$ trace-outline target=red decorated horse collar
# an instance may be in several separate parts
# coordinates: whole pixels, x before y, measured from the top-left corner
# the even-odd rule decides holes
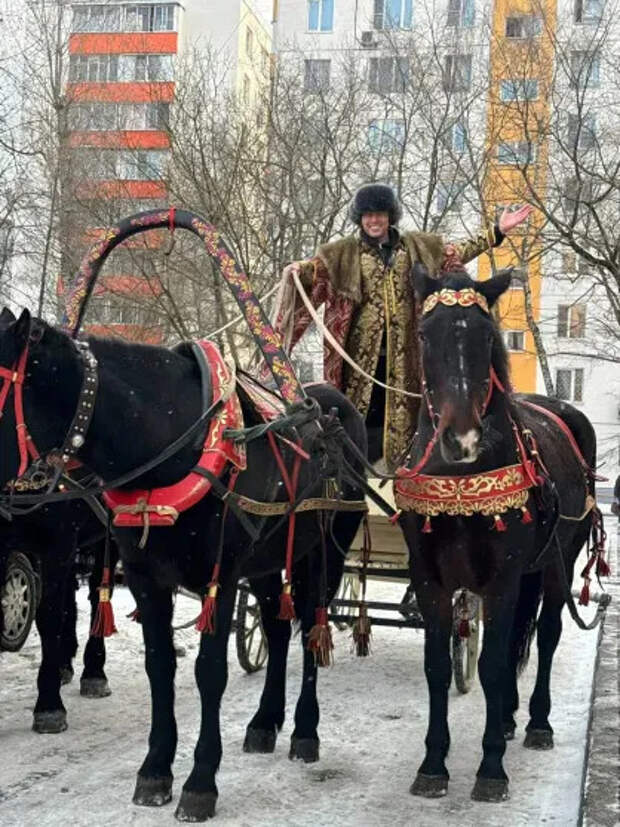
[[[397,479],[394,484],[394,494],[397,507],[404,511],[412,511],[426,517],[424,532],[430,532],[430,517],[445,514],[452,516],[470,516],[477,514],[494,517],[496,530],[503,531],[506,527],[499,516],[510,508],[519,508],[523,513],[522,522],[531,522],[531,517],[526,506],[530,488],[537,484],[532,468],[522,463],[471,475],[457,476],[441,476],[421,474],[412,469],[401,468],[396,471]]]

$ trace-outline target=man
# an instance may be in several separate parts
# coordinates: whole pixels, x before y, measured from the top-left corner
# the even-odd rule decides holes
[[[441,236],[422,232],[398,232],[397,225],[403,213],[393,190],[387,185],[374,183],[361,187],[354,196],[350,209],[350,219],[361,228],[359,232],[323,245],[311,260],[289,264],[284,270],[282,292],[275,327],[283,336],[285,348],[292,349],[312,320],[292,284],[291,273],[297,273],[315,308],[325,303],[324,324],[339,344],[365,372],[388,385],[417,394],[420,389],[417,344],[417,317],[409,275],[414,261],[421,261],[431,275],[460,266],[500,243],[508,232],[526,219],[532,208],[525,206],[513,212],[505,210],[496,225],[477,237],[458,244],[445,245]],[[372,463],[383,456],[389,469],[394,469],[411,443],[416,425],[419,400],[378,386],[351,367],[326,340],[324,347],[324,378],[343,391],[366,419],[369,435],[369,458]]]

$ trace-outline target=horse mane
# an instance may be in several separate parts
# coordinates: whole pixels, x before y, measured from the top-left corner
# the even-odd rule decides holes
[[[494,338],[492,349],[492,364],[498,378],[506,390],[507,397],[512,395],[508,354],[499,328],[496,314],[492,308],[489,317],[492,325]],[[460,271],[453,271],[441,274],[438,280],[442,288],[457,290],[468,288],[477,290],[479,283],[471,278],[464,269]],[[477,312],[483,312],[479,308]]]

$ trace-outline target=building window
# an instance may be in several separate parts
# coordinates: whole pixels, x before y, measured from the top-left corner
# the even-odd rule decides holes
[[[525,331],[521,330],[506,330],[504,333],[504,338],[507,349],[511,351],[523,351],[525,348]]]
[[[567,213],[574,213],[576,210],[581,211],[587,211],[592,204],[593,194],[593,188],[591,179],[580,180],[577,177],[566,179],[563,186],[563,202],[564,208]]]
[[[121,30],[121,17],[122,7],[119,5],[114,6],[101,4],[94,4],[86,6],[74,6],[72,29],[76,32],[116,32]]]
[[[458,122],[453,124],[450,131],[450,148],[455,154],[460,155],[464,153],[466,146],[467,134],[464,124]]]
[[[129,5],[125,7],[125,13],[124,30],[129,31],[153,32],[164,31],[174,31],[174,4],[142,4],[140,5]]]
[[[586,321],[586,305],[582,303],[568,305],[558,305],[558,325],[557,334],[558,338],[575,338],[580,339],[585,337]]]
[[[562,268],[564,273],[568,273],[575,272],[576,268],[576,254],[573,250],[562,252]]]
[[[447,55],[444,60],[444,78],[443,76],[444,88],[447,91],[468,91],[471,85],[472,69],[472,59],[471,55]]]
[[[519,266],[513,268],[512,271],[510,289],[522,291],[528,278],[528,270],[527,266]]]
[[[405,128],[404,121],[396,119],[384,119],[380,120],[374,120],[370,123],[368,133],[368,143],[371,150],[376,154],[384,154],[392,152],[402,149],[405,138]]]
[[[410,29],[412,27],[413,7],[413,0],[375,0],[374,5],[374,27],[378,30]]]
[[[247,107],[250,102],[250,89],[251,85],[250,82],[250,78],[246,75],[244,75],[243,79],[242,92],[243,102]]]
[[[575,368],[573,369],[558,369],[556,372],[556,397],[562,400],[577,402],[583,402],[584,374],[583,368]]]
[[[575,23],[595,23],[599,21],[602,15],[603,0],[575,0],[574,13],[574,17]]]
[[[69,82],[116,82],[118,79],[119,67],[119,60],[117,55],[71,55],[69,69]]]
[[[250,27],[246,27],[245,49],[246,53],[250,58],[253,54],[253,33]]]
[[[144,150],[140,151],[123,151],[119,153],[119,177],[123,179],[134,180],[158,180],[164,173],[166,160],[168,153],[163,151],[155,151]]]
[[[598,88],[600,84],[600,57],[597,52],[581,51],[572,51],[571,55],[570,70],[571,74],[570,83],[573,88]]]
[[[446,212],[457,212],[461,210],[463,202],[463,194],[464,188],[462,184],[453,181],[449,183],[440,182],[437,184],[436,197],[436,201],[437,213],[440,215]]]
[[[172,55],[144,54],[137,55],[119,55],[119,80],[126,82],[140,81],[149,82],[159,82],[172,81],[174,77],[174,59]]]
[[[308,93],[316,93],[325,92],[329,89],[330,77],[330,69],[331,61],[328,59],[313,59],[304,61],[304,91]]]
[[[586,150],[592,149],[596,143],[596,121],[594,113],[588,113],[582,116],[572,113],[568,113],[567,136],[567,141],[571,151],[575,149]]]
[[[409,65],[407,58],[386,57],[384,58],[371,58],[369,62],[369,87],[371,92],[380,94],[399,93],[404,92],[408,81]]]
[[[515,15],[506,18],[506,37],[514,39],[523,39],[537,37],[541,35],[542,31],[542,18],[534,15]]]
[[[474,0],[448,0],[447,27],[470,27],[474,25],[474,17],[475,5]]]
[[[308,5],[308,31],[333,31],[334,0],[309,0]]]
[[[502,80],[500,84],[500,97],[503,102],[520,101],[530,101],[538,98],[538,80],[534,79],[512,79],[508,80]]]
[[[497,148],[497,159],[499,164],[504,165],[513,165],[524,166],[536,161],[536,145],[529,141],[515,141],[513,142],[504,142],[499,144]]]

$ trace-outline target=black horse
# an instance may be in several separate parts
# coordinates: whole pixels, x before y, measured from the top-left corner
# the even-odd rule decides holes
[[[257,519],[258,539],[253,542],[234,512],[213,492],[179,516],[174,526],[150,530],[145,548],[139,547],[143,529],[123,528],[115,531],[127,583],[137,603],[144,634],[146,669],[151,684],[152,720],[148,752],[138,772],[134,803],[159,806],[171,800],[173,763],[177,740],[174,706],[175,655],[171,627],[174,590],[179,586],[203,594],[212,574],[220,545],[221,557],[214,634],[202,634],[195,672],[202,705],[202,721],[191,774],[185,783],[176,814],[180,820],[203,820],[213,815],[217,796],[215,777],[221,757],[219,706],[227,681],[226,651],[238,578],[246,575],[259,599],[270,652],[266,690],[247,732],[246,750],[271,750],[284,716],[284,678],[279,663],[286,655],[291,623],[276,619],[287,535],[287,520],[269,516]],[[99,389],[90,427],[77,457],[103,481],[117,479],[157,457],[195,422],[203,409],[201,375],[195,359],[186,352],[91,338],[88,343],[98,362]],[[75,412],[85,368],[77,347],[69,337],[24,313],[16,322],[0,330],[0,366],[11,368],[30,345],[23,390],[26,425],[41,454],[63,443]],[[294,550],[293,589],[295,607],[306,645],[315,625],[315,608],[328,605],[337,587],[344,562],[342,551],[349,547],[360,521],[360,512],[338,512],[331,525],[311,511],[297,514]],[[348,438],[364,453],[366,438],[363,420],[346,398],[329,386],[317,386],[309,391],[324,412],[321,431],[313,421],[299,429],[301,438],[312,457],[300,467],[298,490],[309,497],[321,496],[325,477],[338,477],[338,467],[330,460]],[[248,443],[246,471],[239,474],[234,492],[257,501],[288,501],[281,473],[268,440],[264,435]],[[318,747],[315,655],[306,649],[302,690],[296,710],[291,752],[307,761],[317,757]],[[192,441],[131,483],[132,489],[168,486],[186,475],[196,464],[202,450]],[[15,436],[15,415],[7,408],[0,430],[0,485],[16,476],[20,458]],[[284,464],[291,468],[298,453],[289,446],[299,436],[293,429],[279,445]],[[364,495],[356,482],[344,480],[336,484],[343,500],[360,500]],[[327,413],[336,407],[342,426]],[[251,423],[253,411],[244,403],[244,412]]]
[[[474,282],[464,273],[444,274],[438,282],[417,266],[414,275],[415,291],[423,309],[419,327],[424,396],[409,471],[396,486],[398,504],[404,509],[400,520],[410,551],[411,577],[425,625],[425,665],[430,701],[426,753],[410,792],[432,798],[446,793],[449,777],[445,762],[450,742],[447,720],[448,690],[451,678],[450,649],[454,591],[463,587],[481,596],[484,604],[484,642],[478,666],[487,709],[482,758],[472,796],[476,800],[497,801],[507,798],[508,778],[501,763],[507,738],[514,737],[518,667],[526,659],[542,594],[543,602],[537,624],[538,674],[531,702],[525,747],[544,750],[553,746],[549,687],[552,659],[561,634],[561,614],[576,559],[588,537],[592,515],[585,516],[588,495],[593,495],[593,477],[584,466],[595,467],[595,435],[587,418],[569,405],[543,397],[519,397],[510,392],[507,357],[497,325],[489,310],[511,282],[507,272],[485,282]],[[524,479],[529,473],[531,486],[502,504],[500,499],[492,507],[499,513],[462,508],[453,500],[451,512],[438,506],[438,494],[448,479],[482,492],[490,483],[489,472],[514,467]],[[574,435],[585,463],[581,462],[552,413],[560,417]],[[515,482],[515,475],[505,477],[502,485]],[[545,465],[534,464],[537,450]]]
[[[78,646],[76,634],[77,612],[75,593],[77,582],[76,577],[88,574],[89,594],[92,628],[98,605],[98,589],[102,576],[105,543],[102,525],[89,506],[82,502],[49,504],[27,516],[16,517],[10,522],[0,520],[0,583],[4,583],[6,567],[12,553],[25,554],[34,564],[38,585],[38,602],[35,619],[41,642],[41,662],[37,678],[38,694],[34,710],[33,729],[40,733],[58,733],[67,729],[67,714],[61,698],[61,685],[69,683],[73,676],[73,662]],[[106,653],[103,637],[90,636],[84,648],[82,673],[80,677],[80,695],[91,698],[107,697],[111,692],[104,669]],[[111,563],[116,563],[117,549],[111,545]],[[4,621],[0,611],[0,629]]]

